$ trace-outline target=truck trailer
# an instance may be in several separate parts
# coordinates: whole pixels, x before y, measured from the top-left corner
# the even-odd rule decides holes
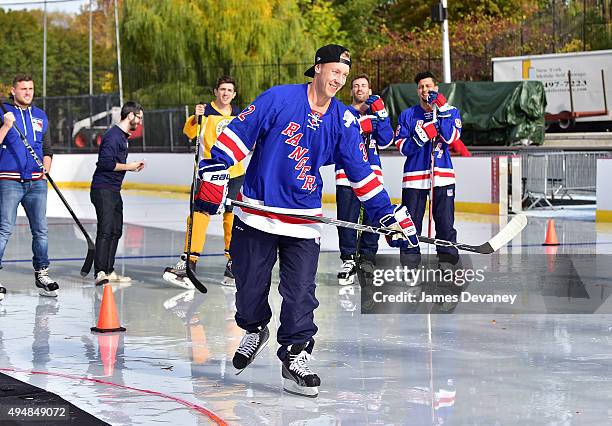
[[[545,117],[548,129],[553,130],[570,131],[578,128],[582,130],[603,130],[612,131],[612,114],[608,107],[612,88],[612,50],[595,51],[492,58],[493,80],[498,82],[529,80],[541,81],[545,89],[547,104]]]

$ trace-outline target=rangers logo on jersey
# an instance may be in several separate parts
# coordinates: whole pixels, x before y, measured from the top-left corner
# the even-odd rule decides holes
[[[41,132],[43,131],[43,120],[38,118],[32,117],[32,126],[34,131]]]

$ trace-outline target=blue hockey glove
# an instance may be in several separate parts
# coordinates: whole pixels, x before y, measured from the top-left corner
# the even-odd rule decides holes
[[[428,104],[433,105],[431,106],[435,105],[439,108],[442,108],[447,102],[447,101],[443,94],[433,91],[429,91],[428,96],[428,101],[427,99]]]
[[[223,211],[228,188],[227,187],[229,180],[229,173],[223,164],[214,162],[209,159],[205,159],[200,162],[200,167],[198,173],[200,180],[194,202],[194,211],[207,213],[212,215],[219,214]]]
[[[371,95],[365,102],[365,104],[369,105],[369,110],[381,121],[385,121],[388,117],[388,113],[381,97],[376,95]]]
[[[410,215],[405,206],[399,205],[395,207],[394,212],[383,217],[380,222],[383,227],[397,231],[395,234],[385,236],[390,247],[409,248],[418,246],[419,242],[415,227]]]

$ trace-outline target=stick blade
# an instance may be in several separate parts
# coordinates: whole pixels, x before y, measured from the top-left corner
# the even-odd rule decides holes
[[[186,272],[187,276],[196,289],[200,291],[202,293],[207,293],[207,289],[197,278],[189,265],[189,262],[187,262]]]
[[[95,247],[89,247],[88,250],[84,263],[81,269],[80,274],[82,277],[86,277],[89,273],[91,270],[94,261],[95,253]]]
[[[490,246],[493,252],[506,245],[522,231],[526,227],[527,223],[527,217],[523,214],[517,214],[501,231],[485,244]]]

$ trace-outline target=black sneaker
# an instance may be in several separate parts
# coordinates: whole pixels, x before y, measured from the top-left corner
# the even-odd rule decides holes
[[[227,262],[222,283],[224,285],[231,286],[235,286],[235,278],[232,271],[232,261],[231,259]]]
[[[269,337],[269,328],[266,326],[258,332],[247,332],[241,341],[239,346],[234,355],[232,362],[234,367],[239,370],[236,375],[240,374],[249,364],[253,362],[255,358],[263,349],[267,344]]]
[[[310,354],[305,349],[308,343],[304,344],[294,344],[289,347],[287,357],[283,360],[282,365],[283,389],[288,392],[294,394],[313,398],[318,396],[318,386],[320,386],[320,379],[315,373],[311,371],[308,365],[310,358]]]
[[[35,284],[39,289],[39,295],[47,297],[57,297],[58,293],[59,285],[52,279],[48,275],[48,269],[49,268],[45,267],[35,271]]]
[[[1,302],[4,298],[6,293],[6,288],[4,288],[0,283],[0,300]]]

